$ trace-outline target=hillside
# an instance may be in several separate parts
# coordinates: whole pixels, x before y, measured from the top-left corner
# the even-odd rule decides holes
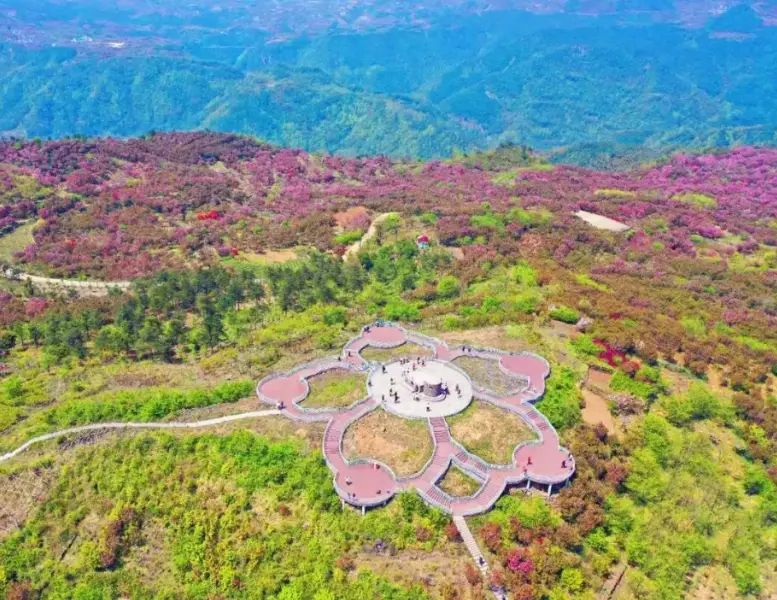
[[[706,3],[684,2],[673,8],[622,3],[613,12],[595,4],[541,14],[523,11],[518,3],[478,10],[477,3],[445,8],[434,4],[424,11],[402,12],[401,3],[382,3],[363,18],[345,12],[341,23],[324,31],[337,2],[321,2],[318,18],[306,11],[298,30],[282,25],[293,4],[272,15],[254,15],[249,7],[235,6],[209,18],[183,9],[160,14],[140,3],[128,2],[114,13],[74,0],[81,8],[77,19],[54,3],[43,2],[37,10],[21,5],[5,16],[6,32],[0,52],[0,130],[5,136],[59,138],[73,135],[126,137],[171,130],[210,130],[250,134],[275,144],[353,156],[383,154],[399,157],[435,158],[514,141],[543,150],[564,147],[566,159],[590,166],[611,153],[622,153],[769,143],[775,141],[775,30],[766,5],[738,6],[719,16]]]
[[[128,140],[95,139],[0,143],[2,263],[29,274],[108,282],[96,289],[4,278],[0,295],[0,457],[0,593],[10,598],[198,598],[480,600],[493,584],[516,598],[586,599],[615,590],[613,598],[756,598],[776,593],[777,413],[775,408],[777,244],[777,150],[748,147],[707,155],[680,154],[629,171],[603,172],[551,164],[525,147],[509,146],[441,162],[353,159],[269,146],[241,136],[172,132]],[[515,401],[508,405],[483,395],[447,420],[423,419],[423,404],[409,400],[422,419],[402,419],[367,382],[382,362],[409,371],[451,360],[463,383]],[[435,449],[456,439],[454,469],[446,466],[432,499],[402,489],[361,516],[336,473],[347,466],[379,479],[383,495],[388,472],[407,475],[437,467]],[[491,485],[472,477],[481,456],[492,476],[542,463],[548,439],[555,472],[562,468],[567,487],[532,481],[489,498],[493,506],[454,522],[444,508]],[[490,568],[484,576],[470,556],[472,543]],[[528,374],[519,383],[506,365]],[[342,259],[372,226],[372,235]]]

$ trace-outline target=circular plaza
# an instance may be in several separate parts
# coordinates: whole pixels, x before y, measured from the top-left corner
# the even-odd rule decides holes
[[[464,373],[445,362],[433,359],[417,358],[406,358],[383,365],[374,369],[369,377],[369,388],[373,397],[380,400],[384,409],[398,416],[413,419],[424,419],[451,416],[464,410],[473,399],[473,389],[470,379]]]

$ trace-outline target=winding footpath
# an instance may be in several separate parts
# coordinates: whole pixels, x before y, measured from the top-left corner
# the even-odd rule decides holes
[[[117,288],[123,291],[128,290],[131,286],[131,281],[117,281],[107,282],[90,280],[86,281],[52,278],[40,276],[22,272],[18,272],[12,269],[1,269],[0,273],[7,279],[15,281],[29,281],[43,288],[52,289],[60,288],[70,289],[74,289],[84,294],[97,295],[106,295],[113,288]]]
[[[205,420],[189,422],[164,422],[160,423],[126,422],[116,422],[93,424],[75,427],[34,437],[18,448],[0,456],[0,463],[5,462],[17,456],[34,445],[63,436],[94,431],[129,429],[194,429],[214,426],[242,420],[281,414],[279,410],[264,410],[243,413]]]
[[[376,235],[377,231],[377,226],[383,221],[390,216],[398,213],[384,213],[379,215],[373,220],[368,229],[361,239],[355,242],[350,246],[347,249],[343,256],[343,260],[346,261],[351,257],[357,255],[362,246]]]

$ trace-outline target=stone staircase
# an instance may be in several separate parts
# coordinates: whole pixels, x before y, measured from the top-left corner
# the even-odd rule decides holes
[[[450,510],[451,502],[445,495],[440,492],[436,486],[432,486],[426,491],[426,495],[436,504],[440,506],[446,510]]]
[[[436,444],[448,442],[450,441],[450,435],[444,418],[437,417],[430,419],[430,424],[432,428],[433,437]]]
[[[488,572],[489,567],[478,546],[476,541],[467,524],[465,519],[460,516],[454,516],[453,520],[458,530],[467,549],[481,572],[484,576]]]

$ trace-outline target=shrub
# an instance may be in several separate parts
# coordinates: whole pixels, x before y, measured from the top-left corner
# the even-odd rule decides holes
[[[551,318],[568,324],[573,324],[577,323],[580,317],[579,313],[575,310],[571,308],[562,306],[551,310],[550,314]]]
[[[334,239],[337,244],[346,246],[354,243],[360,240],[364,236],[364,231],[359,229],[359,230],[348,231],[338,235]]]
[[[460,533],[455,523],[451,522],[445,526],[444,531],[445,535],[449,541],[454,542],[461,542],[462,538]]]
[[[571,369],[565,367],[553,372],[548,380],[545,395],[537,404],[537,408],[544,414],[557,429],[561,429],[575,425],[580,421],[581,417],[582,396],[577,386],[577,377]]]
[[[326,325],[331,326],[339,324],[344,324],[346,321],[346,317],[347,313],[345,308],[341,307],[335,307],[326,310],[324,314],[324,321]]]
[[[475,587],[481,586],[483,582],[481,573],[474,567],[471,562],[467,562],[465,569],[465,577],[470,586]]]
[[[454,276],[448,275],[443,277],[438,281],[437,292],[437,296],[442,299],[450,299],[458,295],[460,291],[460,285],[459,280]]]
[[[501,528],[499,524],[491,522],[488,522],[480,529],[480,536],[486,546],[491,552],[496,553],[501,549],[502,541]]]
[[[525,314],[535,314],[541,301],[539,294],[532,292],[527,292],[517,296],[513,304],[516,310]]]
[[[581,335],[571,340],[570,345],[578,355],[596,357],[601,353],[602,347],[594,342],[591,336],[587,335]]]
[[[537,272],[525,261],[521,261],[513,267],[512,274],[515,281],[524,286],[531,287],[536,287],[538,283],[538,279]]]
[[[402,321],[417,321],[420,317],[420,310],[416,305],[400,300],[396,299],[388,302],[383,310],[385,318],[389,320]]]
[[[68,402],[47,411],[44,416],[45,421],[49,426],[66,427],[111,421],[155,421],[185,409],[199,408],[221,403],[233,403],[240,399],[253,394],[254,382],[250,380],[231,382],[209,389],[181,390],[155,389],[111,394],[97,400],[84,401],[80,400]]]

